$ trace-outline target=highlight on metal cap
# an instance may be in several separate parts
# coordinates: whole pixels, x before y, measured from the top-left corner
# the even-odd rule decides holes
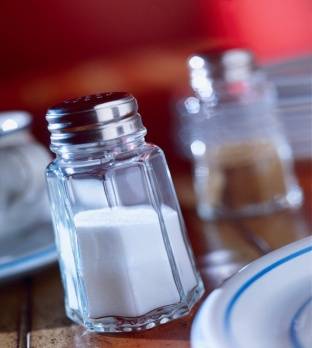
[[[140,115],[138,113],[138,107],[136,99],[130,94],[123,92],[109,92],[85,96],[66,100],[48,109],[46,116],[48,123],[48,128],[51,134],[51,146],[56,147],[66,145],[70,145],[103,142],[111,140],[140,131],[144,132],[146,131],[142,123]]]

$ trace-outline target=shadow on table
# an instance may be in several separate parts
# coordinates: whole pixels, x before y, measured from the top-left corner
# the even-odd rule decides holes
[[[307,220],[301,210],[288,210],[282,211],[269,215],[250,218],[209,222],[201,221],[197,216],[195,210],[189,209],[184,211],[184,215],[190,240],[197,259],[198,266],[205,282],[207,290],[209,291],[215,288],[245,265],[266,253],[309,235],[312,231],[310,221]]]

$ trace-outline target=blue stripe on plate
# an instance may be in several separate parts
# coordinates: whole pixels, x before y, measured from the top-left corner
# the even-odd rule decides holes
[[[310,246],[299,250],[277,261],[260,271],[248,280],[239,288],[230,301],[226,309],[224,318],[224,322],[225,330],[229,336],[230,333],[231,316],[235,305],[243,293],[254,283],[268,273],[274,269],[291,260],[307,253],[312,252],[312,246]]]
[[[47,248],[34,253],[30,255],[20,257],[20,258],[0,264],[0,272],[4,271],[17,266],[23,265],[26,263],[32,262],[37,260],[48,256],[52,256],[52,254],[56,254],[56,248],[53,246],[51,246]]]
[[[296,328],[296,324],[302,314],[307,306],[309,305],[312,300],[312,297],[310,297],[301,305],[295,314],[291,322],[289,334],[292,344],[294,348],[304,348],[300,342],[299,337],[298,339]]]

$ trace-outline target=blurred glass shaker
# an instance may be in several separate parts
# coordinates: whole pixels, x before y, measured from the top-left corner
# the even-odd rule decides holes
[[[27,112],[21,111],[8,111],[0,113],[0,235],[17,231],[28,229],[36,223],[44,222],[49,220],[49,212],[47,195],[45,187],[44,170],[50,159],[49,153],[43,146],[36,142],[30,132],[31,116]]]
[[[204,53],[195,54],[188,60],[191,86],[200,104],[200,111],[193,114],[192,123],[190,130],[190,148],[194,164],[194,179],[197,198],[199,215],[205,219],[247,216],[270,213],[277,209],[300,206],[302,199],[302,194],[293,173],[293,160],[290,148],[279,122],[275,114],[275,92],[260,69],[256,65],[252,54],[248,51],[241,49],[232,49],[209,53]]]

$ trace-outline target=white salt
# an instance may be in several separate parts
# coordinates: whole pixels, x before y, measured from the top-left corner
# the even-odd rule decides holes
[[[137,206],[135,207],[123,207],[107,208],[84,211],[75,215],[74,219],[80,256],[79,272],[83,280],[87,298],[87,309],[89,318],[98,318],[108,316],[121,316],[134,317],[139,316],[159,307],[180,302],[180,297],[174,279],[162,235],[157,212],[150,206]],[[162,207],[162,213],[170,242],[175,258],[179,274],[183,288],[186,293],[196,286],[196,280],[190,260],[184,243],[178,216],[175,210],[168,207]]]

